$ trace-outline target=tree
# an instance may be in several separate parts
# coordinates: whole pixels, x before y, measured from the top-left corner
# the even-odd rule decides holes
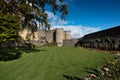
[[[13,41],[18,38],[18,32],[20,31],[19,22],[19,17],[18,19],[17,15],[12,15],[8,13],[6,15],[4,14],[0,11],[0,43],[3,42]]]
[[[25,28],[29,29],[31,32],[32,33],[38,29],[37,24],[38,21],[40,25],[45,27],[46,30],[49,30],[50,26],[49,22],[48,21],[48,16],[46,12],[45,13],[46,9],[45,7],[47,6],[51,7],[53,13],[56,14],[57,10],[61,15],[61,19],[65,20],[65,16],[68,14],[67,5],[62,1],[64,0],[0,0],[0,48],[5,45],[8,45],[5,43],[9,42],[13,41],[13,42],[19,39],[19,32]],[[16,48],[15,51],[9,52],[6,50],[0,49],[0,60],[12,60],[17,58],[21,55],[21,51]],[[59,2],[60,4],[57,3]]]
[[[17,14],[20,18],[21,22],[25,23],[24,24],[23,28],[24,28],[28,27],[27,28],[31,25],[37,26],[36,24],[37,20],[41,25],[41,26],[45,26],[47,28],[50,26],[48,22],[48,16],[46,12],[45,13],[46,9],[45,7],[47,6],[51,7],[53,13],[56,14],[57,11],[59,11],[61,15],[61,19],[65,20],[63,19],[65,19],[65,15],[69,14],[68,13],[67,5],[62,1],[64,0],[0,0],[0,10],[4,13],[2,14],[11,13],[13,16],[13,14]],[[36,29],[36,27],[33,28]],[[59,1],[59,5],[58,3]]]
[[[50,25],[48,21],[48,16],[46,12],[45,13],[46,9],[46,5],[47,6],[51,7],[52,10],[51,10],[55,15],[57,11],[61,14],[61,19],[65,20],[65,17],[68,13],[67,5],[62,1],[64,0],[0,0],[0,29],[1,29],[0,33],[1,33],[0,35],[1,39],[0,37],[0,42],[12,40],[14,39],[12,38],[17,39],[12,35],[18,36],[19,31],[25,28],[29,29],[32,33],[38,29],[37,24],[38,21],[40,25],[45,27],[45,28],[47,31],[50,27]],[[10,22],[8,21],[11,20]],[[12,32],[13,30],[13,34]]]

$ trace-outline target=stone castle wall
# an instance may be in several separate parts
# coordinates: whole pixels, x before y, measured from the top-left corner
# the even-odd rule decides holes
[[[24,41],[28,41],[28,40],[32,43],[38,46],[40,46],[50,43],[58,43],[56,44],[60,47],[63,46],[63,41],[67,39],[68,40],[72,39],[71,38],[71,32],[69,31],[64,31],[64,29],[62,28],[55,28],[57,29],[46,31],[42,30],[38,30],[38,31],[34,33],[34,38],[33,35],[27,35],[31,32],[29,31],[26,29],[25,29],[19,33],[21,37]]]

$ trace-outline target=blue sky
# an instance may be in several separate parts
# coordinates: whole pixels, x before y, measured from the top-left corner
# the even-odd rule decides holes
[[[70,30],[72,34],[72,38],[78,38],[90,33],[95,32],[97,31],[106,29],[120,25],[120,0],[66,0],[64,1],[68,4],[69,12],[68,16],[66,17],[66,21],[63,21],[59,20],[58,16],[53,15],[52,13],[48,12],[49,14],[49,18],[51,19],[52,23],[52,28],[61,27],[65,29],[66,30]]]

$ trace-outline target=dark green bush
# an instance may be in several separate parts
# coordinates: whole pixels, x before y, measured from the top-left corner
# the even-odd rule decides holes
[[[0,61],[8,61],[20,58],[22,53],[19,49],[0,49]]]

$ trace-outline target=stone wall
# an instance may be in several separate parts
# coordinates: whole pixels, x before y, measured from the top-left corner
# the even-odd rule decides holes
[[[79,39],[66,39],[64,40],[63,41],[63,46],[75,46],[75,45],[78,40]]]
[[[71,31],[64,31],[64,39],[66,40],[71,39]]]
[[[28,38],[28,34],[30,34],[30,31],[26,29],[22,31],[19,33],[22,39],[27,42],[33,43],[35,45],[40,46],[45,45],[49,43],[56,43],[59,47],[63,46],[63,40],[68,40],[69,39],[70,41],[71,37],[71,32],[69,31],[64,31],[64,29],[62,28],[57,28],[57,29],[46,31],[42,30],[38,30],[38,31],[33,34],[35,35],[29,35],[29,39],[26,38]]]
[[[12,47],[10,48],[18,46],[21,47],[33,47],[34,45],[37,46],[42,46],[50,44],[56,45],[56,44],[60,47],[64,46],[63,45],[63,42],[65,42],[65,39],[67,44],[66,46],[71,45],[72,41],[70,40],[71,38],[71,32],[69,31],[64,31],[64,29],[62,28],[58,28],[56,29],[47,31],[41,30],[39,30],[33,33],[35,34],[33,34],[27,29],[22,30],[24,31],[19,32],[20,40],[18,41],[13,41],[15,42],[11,41],[7,42],[3,44],[4,43],[0,43],[0,48],[3,48]],[[70,41],[68,44],[69,39]]]

